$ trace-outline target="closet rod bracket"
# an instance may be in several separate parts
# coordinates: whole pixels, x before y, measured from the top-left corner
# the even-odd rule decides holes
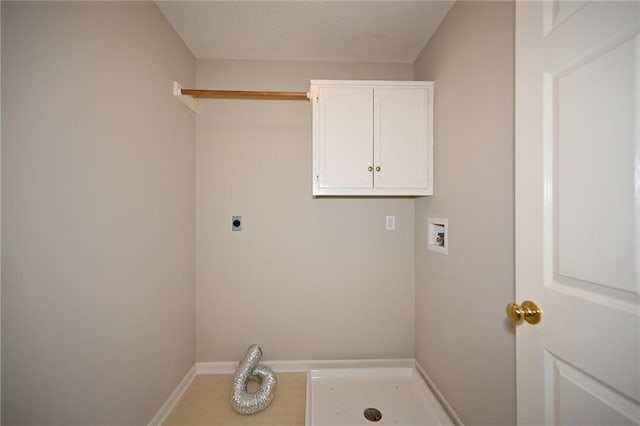
[[[173,88],[173,95],[175,96],[195,113],[199,113],[199,105],[198,100],[191,96],[183,93],[183,89],[181,85],[176,81],[174,81]]]

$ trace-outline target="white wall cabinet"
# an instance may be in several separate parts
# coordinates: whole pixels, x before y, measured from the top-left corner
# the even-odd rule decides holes
[[[355,81],[311,80],[311,92],[313,107],[313,196],[424,196],[433,194],[433,82],[393,81]]]

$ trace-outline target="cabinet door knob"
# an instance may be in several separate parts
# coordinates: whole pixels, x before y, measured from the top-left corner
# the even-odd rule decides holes
[[[368,169],[368,171],[373,171],[373,167],[371,166],[369,166]]]
[[[379,166],[377,166],[376,169],[376,171],[379,171],[377,172],[381,171],[381,167]]]

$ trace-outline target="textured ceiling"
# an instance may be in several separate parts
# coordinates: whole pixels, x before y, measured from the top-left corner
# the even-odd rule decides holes
[[[453,1],[236,1],[155,1],[160,9],[196,58],[275,60],[387,62],[412,63],[452,6]]]

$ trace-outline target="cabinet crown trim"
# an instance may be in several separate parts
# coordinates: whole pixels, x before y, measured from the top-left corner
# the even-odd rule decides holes
[[[356,86],[361,87],[434,87],[434,81],[414,81],[404,80],[400,81],[380,80],[310,80],[310,84],[313,86],[321,86],[325,87],[329,86],[342,87],[347,86],[352,87]]]

